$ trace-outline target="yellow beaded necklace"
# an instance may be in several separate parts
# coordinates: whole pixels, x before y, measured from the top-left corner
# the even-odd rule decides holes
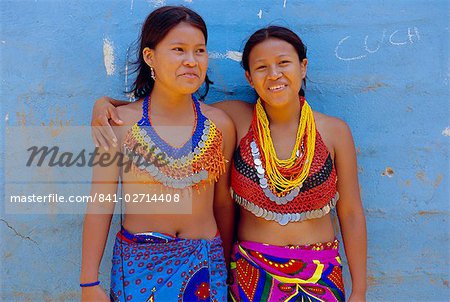
[[[267,115],[261,103],[260,99],[257,100],[255,111],[256,133],[254,134],[257,139],[265,163],[266,177],[270,180],[269,185],[276,190],[278,196],[283,196],[296,187],[301,187],[309,173],[313,158],[316,138],[316,128],[312,110],[305,99],[301,111],[300,121],[298,127],[295,145],[290,158],[283,160],[277,157],[271,136]],[[305,152],[304,156],[297,156],[302,140],[305,147]],[[288,177],[283,176],[281,170],[286,171],[287,168],[291,172]]]

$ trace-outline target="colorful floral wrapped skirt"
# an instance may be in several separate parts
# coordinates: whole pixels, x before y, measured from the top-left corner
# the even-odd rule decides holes
[[[233,248],[231,268],[232,283],[230,287],[230,293],[233,301],[339,301],[345,301],[341,262],[338,250],[339,242],[335,240],[330,242],[299,246],[276,246],[254,242],[245,241],[236,243]]]
[[[112,301],[203,301],[226,301],[227,291],[226,280],[227,276],[220,236],[214,238],[210,240],[200,239],[183,239],[164,234],[154,232],[150,233],[132,234],[122,228],[117,234],[113,251],[110,297]]]

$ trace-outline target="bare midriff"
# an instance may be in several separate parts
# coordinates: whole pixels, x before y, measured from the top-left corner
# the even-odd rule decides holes
[[[263,218],[257,217],[247,210],[240,208],[240,221],[238,229],[238,240],[243,241],[251,241],[281,246],[292,245],[302,245],[323,242],[328,242],[334,240],[335,236],[335,232],[330,214],[320,218],[307,220],[300,222],[291,222],[283,226],[274,221],[268,221]]]
[[[198,190],[191,187],[183,189],[173,189],[165,187],[158,183],[152,181],[147,177],[129,175],[133,173],[129,173],[124,177],[122,198],[128,198],[128,202],[124,202],[125,205],[123,227],[131,233],[156,232],[167,234],[180,238],[199,239],[210,239],[214,238],[217,232],[217,226],[214,218],[213,211],[214,184],[203,186]],[[174,202],[177,197],[179,202]],[[166,201],[170,199],[170,203]]]

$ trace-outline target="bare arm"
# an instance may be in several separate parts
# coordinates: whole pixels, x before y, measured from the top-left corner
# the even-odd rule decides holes
[[[352,281],[352,292],[349,301],[365,301],[366,291],[367,240],[366,227],[364,212],[361,200],[357,174],[357,167],[355,147],[350,130],[346,124],[342,121],[338,120],[333,131],[334,137],[335,161],[338,178],[337,184],[340,195],[340,199],[337,204],[337,210],[346,254]]]
[[[214,214],[216,219],[223,243],[224,252],[227,268],[229,267],[232,242],[234,233],[234,219],[235,211],[234,204],[229,191],[230,185],[230,169],[232,156],[234,151],[236,138],[235,129],[234,125],[227,115],[223,114],[216,122],[217,126],[221,129],[223,136],[223,151],[226,162],[226,171],[219,179],[215,186],[214,203]]]
[[[82,245],[82,259],[80,279],[80,283],[90,283],[98,280],[98,272],[108,235],[112,216],[114,209],[114,203],[106,200],[102,202],[102,197],[110,196],[117,192],[118,178],[118,170],[117,161],[105,167],[96,164],[93,168],[91,191],[90,192],[93,202],[88,203],[83,226]],[[94,287],[86,287],[82,288],[82,301],[109,301],[108,297],[105,293],[98,285]],[[106,154],[110,154],[112,159],[118,149],[112,148],[109,152],[100,148],[100,158]]]

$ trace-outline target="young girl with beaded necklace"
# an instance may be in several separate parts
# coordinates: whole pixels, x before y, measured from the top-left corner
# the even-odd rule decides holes
[[[365,301],[366,289],[366,229],[357,176],[356,153],[350,130],[342,120],[312,111],[304,96],[302,85],[305,81],[307,68],[306,49],[300,38],[288,28],[272,26],[258,30],[250,37],[244,48],[242,62],[249,83],[260,96],[255,106],[239,101],[227,101],[214,104],[230,115],[236,125],[238,145],[234,155],[231,187],[233,198],[240,206],[240,216],[238,228],[238,241],[233,247],[231,267],[231,297],[235,301],[345,301],[341,260],[330,211],[336,207],[352,281],[352,290],[348,301]],[[117,119],[109,99],[97,100],[97,113],[110,111],[112,119]],[[97,119],[94,123],[107,124]]]
[[[114,132],[121,147],[100,148],[101,156],[112,158],[118,154],[133,161],[131,169],[119,168],[120,164],[115,162],[105,167],[94,166],[93,171],[91,195],[100,198],[89,205],[84,220],[81,275],[82,301],[175,301],[190,301],[197,299],[216,301],[225,301],[227,296],[227,273],[223,249],[229,256],[231,248],[233,220],[233,202],[229,193],[229,164],[235,144],[235,130],[232,122],[222,111],[199,102],[193,95],[205,81],[208,61],[206,48],[207,32],[203,19],[196,13],[184,7],[166,6],[156,10],[148,16],[142,28],[136,80],[132,91],[138,100],[118,108],[118,114],[122,117],[121,127],[115,127]],[[126,202],[124,220],[115,240],[112,263],[110,297],[99,287],[98,272],[110,226],[116,193],[119,176],[122,182],[122,200]],[[150,205],[153,201],[163,205]]]

